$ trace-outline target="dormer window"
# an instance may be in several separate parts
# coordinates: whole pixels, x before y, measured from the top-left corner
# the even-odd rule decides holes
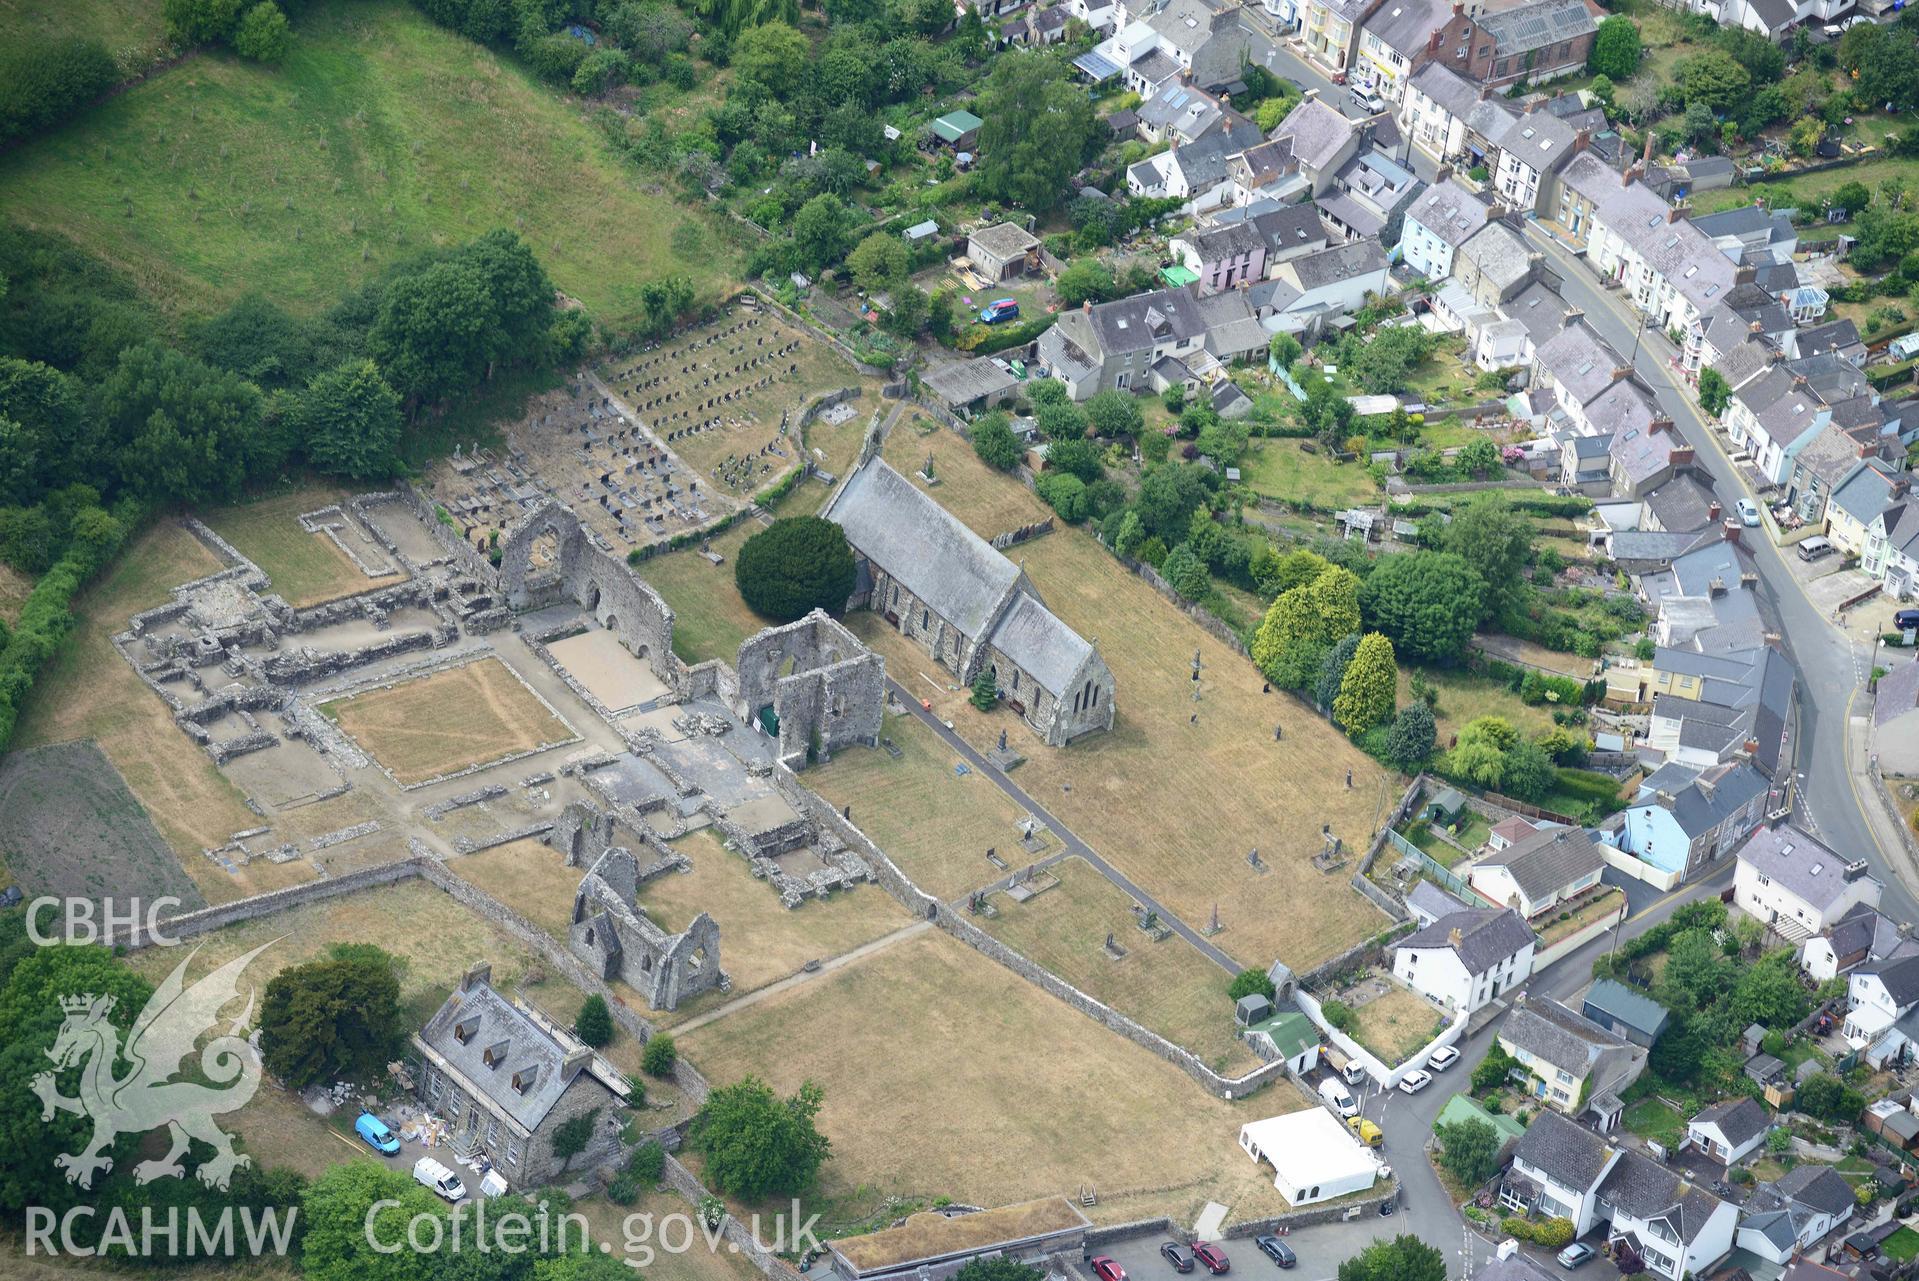
[[[457,1042],[461,1044],[467,1044],[477,1032],[480,1024],[478,1015],[456,1022],[453,1028],[453,1034]]]
[[[489,1046],[483,1051],[482,1062],[487,1068],[496,1068],[504,1062],[510,1047],[510,1041],[502,1040]]]
[[[511,1087],[517,1093],[524,1095],[532,1088],[537,1078],[539,1069],[536,1064],[516,1071],[511,1078]]]

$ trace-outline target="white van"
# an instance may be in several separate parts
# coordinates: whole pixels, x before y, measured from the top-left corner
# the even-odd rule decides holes
[[[1822,536],[1817,536],[1803,540],[1797,546],[1797,553],[1803,561],[1811,562],[1822,558],[1836,551],[1836,546],[1828,539]]]
[[[467,1192],[462,1182],[449,1168],[430,1157],[421,1157],[414,1166],[413,1174],[416,1181],[428,1187],[449,1203],[457,1203],[465,1197]]]
[[[1349,1118],[1358,1115],[1358,1109],[1350,1093],[1342,1083],[1336,1079],[1328,1078],[1322,1082],[1318,1088],[1319,1095],[1336,1111],[1343,1117]]]

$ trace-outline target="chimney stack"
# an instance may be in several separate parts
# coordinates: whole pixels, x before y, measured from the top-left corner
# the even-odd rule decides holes
[[[1716,500],[1711,500],[1708,506],[1708,522],[1709,524],[1718,522],[1721,518],[1723,509],[1720,503]]]
[[[1649,425],[1650,432],[1655,435],[1664,432],[1673,431],[1674,423],[1670,418],[1654,418]]]
[[[1671,448],[1668,455],[1668,461],[1674,468],[1689,467],[1693,465],[1696,457],[1694,449],[1691,445],[1679,445]]]
[[[490,962],[483,961],[477,963],[465,971],[461,979],[460,990],[467,991],[479,985],[490,985]]]
[[[1722,525],[1722,540],[1734,544],[1740,543],[1742,537],[1741,528],[1738,522],[1733,520],[1725,520]]]
[[[1667,214],[1667,221],[1669,225],[1677,222],[1687,217],[1689,211],[1683,203],[1676,203],[1668,207]]]
[[[1591,139],[1591,129],[1587,127],[1576,130],[1572,145],[1572,153],[1576,155],[1589,147]]]
[[[1655,135],[1649,127],[1646,133],[1640,167],[1642,172],[1649,172],[1654,157]]]
[[[582,1045],[567,1052],[562,1061],[559,1079],[563,1082],[570,1082],[579,1071],[585,1068],[594,1056],[593,1049]]]
[[[1616,381],[1630,377],[1634,372],[1632,368],[1628,366],[1615,366],[1611,372],[1611,380]]]

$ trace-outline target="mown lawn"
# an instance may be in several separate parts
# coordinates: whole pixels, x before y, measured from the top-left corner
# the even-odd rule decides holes
[[[1379,486],[1360,462],[1338,463],[1323,452],[1309,452],[1300,446],[1312,443],[1286,438],[1267,438],[1253,441],[1240,463],[1245,483],[1262,495],[1289,502],[1303,502],[1318,508],[1340,507],[1372,503],[1378,500]]]
[[[688,276],[708,296],[733,277],[735,257],[706,221],[671,194],[650,192],[643,176],[615,156],[571,104],[496,54],[438,27],[400,0],[350,0],[306,10],[285,64],[269,68],[203,52],[88,112],[78,122],[0,158],[0,205],[26,224],[64,234],[128,272],[162,306],[178,314],[214,312],[246,291],[259,292],[297,312],[323,311],[348,289],[400,259],[502,226],[522,232],[561,289],[580,300],[601,320],[619,323],[637,315],[640,283],[669,271]],[[674,234],[685,223],[697,228],[702,253],[675,252]]]
[[[1624,1127],[1641,1138],[1660,1143],[1670,1148],[1676,1145],[1684,1133],[1685,1118],[1672,1108],[1655,1098],[1644,1098],[1628,1106],[1623,1115]]]

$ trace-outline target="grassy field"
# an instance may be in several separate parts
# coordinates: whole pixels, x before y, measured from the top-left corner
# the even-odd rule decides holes
[[[1259,1060],[1236,1034],[1226,989],[1231,977],[1176,935],[1157,943],[1135,927],[1131,899],[1086,862],[1074,857],[1051,868],[1061,884],[1021,905],[1003,893],[991,896],[998,918],[980,922],[988,931],[1076,987],[1140,1021],[1150,1029],[1187,1048],[1216,1069],[1232,1076],[1257,1066]],[[1127,954],[1116,960],[1105,951],[1105,940],[1110,933]]]
[[[525,838],[472,854],[447,859],[447,869],[517,911],[535,925],[564,940],[570,927],[573,902],[585,869],[566,867],[563,854],[535,838]]]
[[[1443,1016],[1431,1002],[1410,990],[1391,984],[1384,994],[1353,1009],[1356,1022],[1352,1033],[1359,1042],[1389,1066],[1401,1063],[1436,1035]]]
[[[355,594],[400,581],[398,574],[370,580],[331,540],[320,534],[306,532],[299,524],[298,516],[341,500],[348,491],[304,487],[290,493],[213,511],[204,516],[205,523],[258,565],[271,579],[271,588],[296,609],[339,597]]]
[[[1115,1035],[936,930],[682,1036],[681,1048],[716,1084],[754,1073],[784,1092],[811,1078],[825,1091],[820,1125],[834,1145],[817,1193],[836,1216],[873,1212],[888,1194],[996,1205],[1095,1186],[1099,1204],[1086,1212],[1097,1221],[1115,1223],[1163,1213],[1189,1223],[1208,1199],[1230,1206],[1235,1221],[1284,1210],[1270,1179],[1236,1147],[1237,1127],[1249,1120],[1299,1109],[1307,1104],[1294,1086],[1282,1082],[1236,1104],[1209,1097],[1178,1069]],[[911,1112],[910,1139],[901,1132],[902,1107]]]
[[[1637,1101],[1626,1108],[1623,1117],[1625,1128],[1638,1137],[1673,1147],[1684,1136],[1686,1117],[1657,1099],[1648,1097]]]
[[[660,593],[674,612],[673,650],[689,665],[716,658],[734,662],[740,643],[771,623],[750,611],[735,586],[733,562],[746,539],[763,527],[754,522],[744,521],[709,541],[710,549],[724,558],[723,564],[715,565],[694,548],[658,555],[637,566],[635,573]],[[810,484],[801,486],[795,493],[819,488]]]
[[[1325,722],[1282,694],[1262,695],[1258,669],[1204,632],[1079,530],[1068,529],[1019,546],[1014,553],[1057,615],[1098,646],[1116,678],[1115,727],[1063,749],[1047,748],[1006,712],[975,711],[950,674],[870,612],[850,616],[849,625],[885,655],[890,676],[934,705],[978,749],[994,745],[1002,728],[1029,760],[1016,771],[1019,785],[1190,925],[1204,924],[1217,905],[1225,931],[1218,944],[1242,963],[1264,965],[1277,956],[1297,968],[1310,966],[1385,926],[1385,918],[1345,883],[1351,872],[1325,874],[1312,868],[1323,823],[1352,850],[1362,847],[1398,795],[1399,784]],[[904,471],[932,450],[942,483],[934,494],[980,534],[995,532],[1041,517],[1045,510],[1019,482],[988,471],[950,431],[923,438],[896,431],[885,449],[888,460]],[[1193,702],[1190,662],[1196,651],[1202,663],[1201,702]],[[1256,847],[1269,871],[1254,870],[1246,857]],[[1274,741],[1274,723],[1284,726],[1284,742]]]
[[[1711,213],[1748,204],[1763,196],[1772,207],[1798,206],[1823,209],[1823,199],[1842,186],[1855,181],[1865,184],[1877,201],[1879,183],[1895,177],[1911,185],[1919,176],[1919,161],[1911,158],[1885,157],[1805,175],[1786,175],[1745,186],[1726,188],[1697,194],[1693,199],[1699,213]]]
[[[244,798],[203,753],[192,750],[166,709],[109,642],[135,612],[164,603],[171,587],[222,568],[212,552],[178,524],[162,520],[135,539],[100,579],[76,599],[77,625],[41,673],[15,735],[15,749],[91,737],[116,768],[209,902],[221,902],[308,879],[312,870],[300,862],[277,864],[260,860],[230,875],[202,856],[201,849],[225,844],[233,832],[257,826],[260,819],[244,804]]]
[[[1405,665],[1400,668],[1398,702],[1403,707],[1412,701],[1411,677],[1415,671],[1440,693],[1435,715],[1438,727],[1438,743],[1442,748],[1471,720],[1488,715],[1502,716],[1524,735],[1552,727],[1549,705],[1528,705],[1501,682],[1460,669]]]
[[[0,0],[0,45],[29,36],[48,38],[75,36],[100,40],[126,73],[136,72],[163,55],[167,49],[162,6],[157,0],[61,0],[55,5],[42,0]]]
[[[670,932],[684,929],[701,910],[711,915],[721,928],[721,967],[732,981],[732,993],[711,992],[669,1014],[649,1015],[669,1023],[683,1020],[797,972],[806,963],[841,955],[911,922],[902,907],[879,889],[868,885],[824,899],[809,899],[796,909],[785,909],[772,886],[754,877],[743,857],[724,848],[715,832],[705,828],[673,843],[692,860],[692,872],[655,878],[641,888],[639,898],[648,916]]]
[[[1026,858],[1018,843],[1016,825],[1023,812],[993,784],[974,772],[958,776],[952,768],[957,758],[928,728],[911,715],[888,717],[883,732],[902,752],[897,760],[881,749],[846,748],[829,763],[808,769],[803,781],[835,806],[851,806],[853,821],[879,845],[921,889],[943,899],[954,900],[1005,875],[984,858],[986,849],[997,849],[1010,866],[1018,866]]]
[[[272,69],[213,53],[199,54],[88,112],[79,122],[0,158],[0,203],[24,223],[65,234],[128,272],[160,306],[181,315],[214,311],[251,289],[299,313],[326,309],[348,288],[409,255],[504,226],[522,231],[560,288],[611,324],[635,319],[641,281],[669,270],[689,276],[708,297],[733,277],[736,258],[706,220],[619,161],[574,107],[506,59],[440,28],[401,0],[349,0],[303,13],[288,60]],[[670,247],[682,224],[699,228],[706,251],[688,256]]]
[[[1337,463],[1323,452],[1310,453],[1301,448],[1301,441],[1284,437],[1255,440],[1239,464],[1246,483],[1260,494],[1286,501],[1302,501],[1316,507],[1339,507],[1378,501],[1379,487],[1360,462]]]
[[[428,781],[480,763],[575,738],[574,733],[513,672],[497,659],[486,658],[389,688],[376,690],[321,705],[321,709],[405,786]]]

